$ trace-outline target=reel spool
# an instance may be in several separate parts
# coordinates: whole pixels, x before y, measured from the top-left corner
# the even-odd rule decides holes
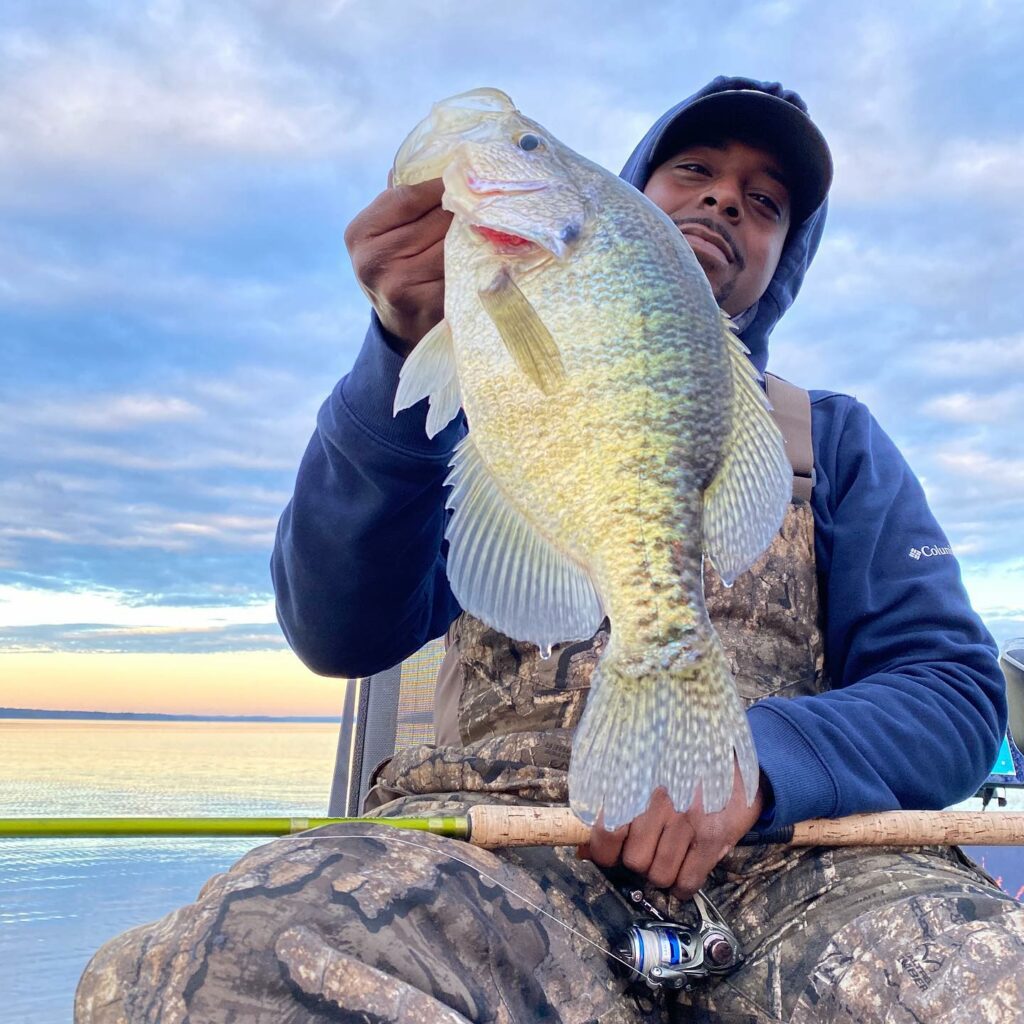
[[[642,980],[652,989],[667,988],[688,989],[696,982],[731,973],[742,961],[739,942],[718,911],[701,891],[693,896],[699,919],[695,926],[665,921],[661,918],[641,922],[631,927],[616,954],[632,966],[632,980]],[[648,910],[657,914],[638,889],[625,894],[633,903],[643,903]]]

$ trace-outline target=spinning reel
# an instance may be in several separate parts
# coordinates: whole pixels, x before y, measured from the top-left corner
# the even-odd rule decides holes
[[[642,979],[650,988],[690,989],[695,982],[731,973],[743,962],[739,942],[712,902],[699,890],[692,899],[699,919],[692,925],[669,922],[644,898],[642,890],[625,886],[620,890],[627,899],[653,917],[631,927],[616,953],[632,967],[634,981]]]

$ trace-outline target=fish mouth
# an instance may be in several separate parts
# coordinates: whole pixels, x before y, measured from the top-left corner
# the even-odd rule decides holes
[[[734,246],[725,236],[715,229],[694,221],[677,222],[677,226],[684,235],[691,234],[708,242],[720,250],[729,264],[739,262],[739,257]]]
[[[498,252],[510,254],[519,254],[538,247],[537,243],[530,239],[522,236],[483,225],[472,224],[473,231],[492,245]]]
[[[492,179],[480,178],[470,174],[465,174],[463,180],[468,190],[475,196],[526,194],[543,190],[548,187],[548,183],[544,181],[505,181]]]
[[[552,226],[535,220],[531,213],[529,196],[539,193],[559,195],[558,185],[549,180],[527,179],[497,179],[479,173],[467,166],[468,162],[457,158],[445,171],[443,207],[460,217],[480,243],[491,251],[506,256],[524,256],[531,260],[540,255],[538,250],[549,253],[558,260],[564,260],[570,251],[570,245],[578,240],[581,229],[577,223],[565,223]],[[582,210],[578,220],[582,224]]]

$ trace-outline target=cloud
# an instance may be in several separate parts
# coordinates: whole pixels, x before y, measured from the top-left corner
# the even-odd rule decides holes
[[[123,396],[105,389],[91,396],[78,388],[55,397],[51,387],[44,402],[25,397],[0,403],[0,565],[8,572],[58,578],[71,587],[89,580],[124,588],[129,595],[161,591],[181,593],[235,579],[265,596],[270,584],[267,565],[278,517],[289,497],[294,470],[314,424],[317,407],[335,375],[329,371],[318,388],[303,374],[255,366],[224,374],[169,374],[163,396],[140,391]]]
[[[112,653],[176,653],[186,649],[189,653],[256,651],[274,652],[287,650],[287,644],[277,627],[259,623],[189,628],[155,627],[120,627],[100,624],[74,623],[60,626],[34,624],[20,627],[0,627],[0,650],[9,653],[48,653],[63,652],[83,654]]]
[[[1015,136],[995,140],[967,135],[936,141],[922,139],[911,133],[897,133],[890,130],[858,136],[843,131],[833,132],[832,147],[837,169],[833,194],[833,202],[871,207],[887,206],[912,200],[967,200],[997,210],[1005,203],[1024,194],[1024,181],[1018,172],[1024,158],[1024,142]]]
[[[0,50],[9,86],[0,95],[0,157],[15,158],[21,166],[58,166],[67,162],[121,171],[150,171],[169,156],[229,154],[254,159],[281,159],[360,146],[362,115],[344,94],[322,94],[300,67],[276,58],[273,48],[247,30],[252,28],[206,6],[193,5],[170,17],[155,16],[152,9],[134,22],[122,23],[118,38],[84,27],[55,39],[29,30],[0,35]]]
[[[1018,376],[1024,366],[1024,332],[993,337],[975,337],[967,336],[949,340],[939,340],[930,345],[930,357],[919,365],[921,372],[929,376],[962,379],[971,379],[983,377],[1001,381]],[[1022,405],[1019,401],[1016,406],[1018,413]]]
[[[941,395],[924,403],[922,412],[938,419],[956,423],[972,424],[1009,422],[1019,417],[1022,398],[1018,389],[1001,391],[995,393],[957,392]]]
[[[188,605],[174,604],[168,605],[125,602],[123,593],[117,589],[81,586],[58,589],[0,583],[0,621],[7,627],[74,625],[82,623],[102,623],[110,627],[141,629],[182,630],[216,628],[257,623],[268,625],[277,623],[273,603],[265,596],[254,602],[249,596],[230,605],[195,603]]]
[[[1024,499],[1024,458],[1019,458],[1007,460],[994,458],[991,454],[970,446],[965,445],[954,449],[940,449],[937,454],[937,460],[960,482],[996,482],[1000,493],[1008,497]]]
[[[26,402],[14,407],[0,405],[0,416],[6,416],[25,424],[48,425],[58,421],[69,429],[102,432],[117,432],[149,424],[175,423],[199,418],[203,413],[197,406],[181,398],[148,394],[105,394],[101,392],[92,396],[86,401],[70,399],[64,402]]]
[[[1019,195],[1024,185],[1018,172],[1024,149],[1019,131],[1020,109],[1012,69],[1024,31],[1021,9],[999,4],[964,4],[957,2],[929,5],[926,18],[911,5],[897,11],[880,4],[863,5],[854,19],[834,19],[822,7],[816,34],[818,51],[843,54],[826,75],[818,75],[814,114],[829,141],[836,162],[833,206],[884,209],[904,207],[908,201],[937,203],[936,214],[948,210],[951,201],[968,201],[973,207],[1005,214],[1007,196]]]

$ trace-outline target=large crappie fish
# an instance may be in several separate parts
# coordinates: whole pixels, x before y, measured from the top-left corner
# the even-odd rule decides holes
[[[403,366],[394,412],[430,397],[426,429],[432,437],[464,407],[470,429],[451,460],[447,576],[462,608],[508,636],[549,650],[555,643],[590,638],[608,615],[612,630],[573,743],[569,777],[570,805],[583,821],[593,824],[603,807],[605,827],[624,825],[645,810],[654,789],[663,785],[678,810],[689,808],[699,788],[705,810],[721,810],[733,792],[735,752],[751,803],[760,772],[747,720],[703,599],[702,557],[705,552],[728,584],[764,551],[781,523],[792,490],[791,467],[746,350],[729,326],[689,245],[669,218],[632,186],[562,145],[496,89],[479,89],[439,102],[400,147],[393,172],[396,185],[444,177],[443,207],[455,215],[445,241],[445,318],[418,343]]]

